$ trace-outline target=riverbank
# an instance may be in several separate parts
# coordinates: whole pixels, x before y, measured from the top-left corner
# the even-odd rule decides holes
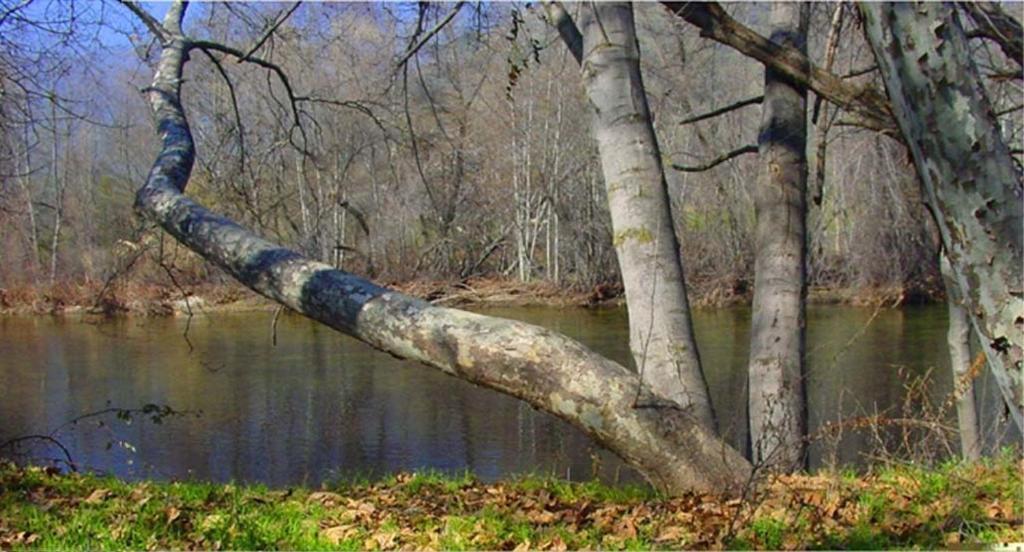
[[[697,494],[668,499],[641,487],[612,488],[595,483],[575,483],[531,477],[486,484],[467,476],[449,477],[436,474],[404,474],[381,481],[338,484],[317,490],[298,487],[272,490],[265,487],[197,482],[127,482],[111,478],[0,464],[0,547],[73,550],[90,549],[518,549],[693,549],[724,548],[790,549],[977,547],[1024,540],[1021,472],[1024,462],[1007,452],[998,458],[972,464],[948,464],[933,470],[904,465],[878,469],[867,475],[825,473],[775,478],[744,500]]]
[[[234,282],[220,284],[174,285],[128,282],[106,287],[102,282],[86,282],[0,287],[0,314],[87,314],[107,316],[126,315],[162,316],[185,315],[191,312],[221,312],[273,310],[277,305]],[[486,307],[533,306],[598,308],[620,306],[624,301],[621,285],[603,284],[584,289],[557,285],[546,281],[521,282],[508,279],[479,278],[461,282],[419,281],[382,283],[402,292],[445,306],[460,307]],[[808,290],[808,302],[815,304],[839,304],[855,306],[895,306],[942,301],[942,290],[935,286],[922,285],[913,287],[887,286],[861,287],[813,287]],[[750,303],[752,290],[744,284],[732,282],[697,282],[691,288],[691,304],[698,308],[714,308]]]

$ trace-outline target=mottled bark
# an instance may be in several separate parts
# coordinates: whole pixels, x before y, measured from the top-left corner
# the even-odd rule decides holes
[[[953,380],[962,455],[965,460],[978,460],[981,454],[980,427],[978,417],[973,373],[971,374],[971,360],[969,342],[969,321],[967,313],[960,300],[949,260],[944,253],[940,255],[940,266],[946,290],[948,309],[948,324],[947,337]]]
[[[583,39],[582,75],[593,118],[593,130],[599,149],[613,229],[613,240],[623,281],[629,318],[631,352],[644,381],[658,394],[682,406],[706,427],[714,431],[715,420],[700,362],[691,322],[678,243],[674,230],[662,160],[652,123],[640,70],[640,55],[631,5],[627,3],[590,3],[582,6],[580,28]]]
[[[989,365],[1015,421],[1021,428],[1024,409],[1021,374],[1024,351],[1024,274],[1022,270],[1022,225],[1024,221],[1021,176],[1016,169],[984,91],[979,73],[971,60],[964,31],[951,4],[934,3],[862,3],[861,7],[866,33],[879,66],[900,128],[914,161],[925,198],[933,213],[972,327],[988,357]]]
[[[148,93],[163,146],[144,186],[137,193],[136,206],[144,215],[158,223],[184,245],[213,262],[251,289],[292,309],[397,357],[415,360],[456,377],[512,395],[569,422],[637,468],[658,488],[673,494],[688,490],[736,490],[750,474],[750,464],[684,409],[634,407],[639,381],[635,374],[566,337],[537,326],[437,306],[397,293],[259,238],[237,224],[210,211],[183,195],[195,156],[191,134],[179,98],[182,70],[191,44],[179,28],[184,5],[175,2],[164,24],[167,35],[156,74]],[[650,400],[646,390],[640,401]]]
[[[803,363],[805,308],[805,236],[807,167],[806,158],[806,89],[770,68],[766,68],[759,147],[762,171],[753,191],[756,221],[755,238],[755,276],[749,369],[749,419],[753,461],[781,471],[796,469],[805,465],[806,416]],[[779,1],[771,6],[771,39],[774,43],[791,47],[805,54],[810,4]]]

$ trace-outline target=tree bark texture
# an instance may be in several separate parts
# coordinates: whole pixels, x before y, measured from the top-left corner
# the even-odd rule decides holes
[[[948,324],[947,337],[953,380],[962,455],[965,460],[978,460],[981,455],[981,440],[973,374],[970,373],[972,364],[969,343],[970,327],[967,313],[960,300],[949,260],[943,252],[940,257],[940,266],[946,288],[948,311]]]
[[[377,285],[264,240],[230,220],[212,212],[183,195],[196,153],[180,98],[182,71],[192,44],[179,28],[185,5],[179,2],[170,7],[163,26],[167,36],[152,86],[147,89],[162,147],[144,186],[137,192],[136,207],[143,215],[156,222],[181,243],[216,264],[251,289],[290,308],[397,357],[415,360],[464,380],[506,393],[566,420],[634,466],[658,488],[671,494],[689,490],[734,491],[749,478],[751,465],[688,412],[677,408],[636,408],[635,403],[639,388],[642,402],[651,395],[632,371],[596,354],[574,340],[538,326],[435,306]]]
[[[613,228],[613,240],[623,281],[629,318],[631,351],[643,380],[659,395],[682,406],[703,426],[714,431],[715,419],[701,365],[692,327],[678,243],[674,230],[662,160],[652,123],[640,69],[640,55],[631,3],[600,2],[583,5],[579,29],[583,37],[582,77],[592,113],[592,124],[600,155]]]
[[[1024,273],[1022,269],[1022,226],[1024,222],[1021,175],[1015,167],[981,83],[980,75],[970,58],[966,37],[952,4],[922,3],[864,3],[860,6],[868,38],[882,74],[897,121],[914,160],[924,196],[935,217],[942,243],[949,257],[954,278],[973,328],[989,361],[989,365],[1018,428],[1024,427],[1024,398],[1022,394],[1022,357],[1024,353]]]
[[[755,276],[749,364],[749,420],[753,462],[786,472],[805,465],[806,406],[805,377],[803,366],[805,314],[806,190],[807,171],[806,148],[807,144],[806,89],[773,69],[766,68],[759,146],[762,170],[753,192],[756,222],[755,237]],[[810,4],[778,1],[771,6],[771,41],[806,54],[806,38]]]

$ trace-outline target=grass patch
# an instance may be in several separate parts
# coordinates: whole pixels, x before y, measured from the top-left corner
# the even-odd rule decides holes
[[[497,549],[604,549],[619,550],[700,548],[831,549],[939,548],[1024,541],[1020,459],[1010,453],[973,464],[948,463],[932,470],[916,466],[893,466],[855,477],[848,473],[783,476],[766,482],[746,501],[699,494],[665,498],[642,486],[608,487],[595,482],[573,483],[550,477],[526,476],[486,485],[467,473],[448,475],[438,472],[403,474],[380,480],[349,480],[320,489],[227,485],[199,482],[129,482],[87,474],[63,474],[40,468],[0,464],[0,548],[81,550],[88,549],[238,549],[351,550],[412,548],[458,550]]]

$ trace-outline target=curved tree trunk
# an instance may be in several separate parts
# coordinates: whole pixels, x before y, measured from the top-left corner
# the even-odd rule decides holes
[[[599,148],[613,228],[613,239],[623,280],[629,318],[631,352],[643,379],[659,395],[684,407],[707,428],[713,431],[716,424],[693,333],[678,243],[674,230],[662,160],[652,123],[640,70],[640,53],[635,31],[632,7],[629,3],[598,2],[583,5],[580,26],[582,38],[582,74],[593,117],[593,129]]]
[[[806,158],[806,89],[766,66],[759,148],[762,167],[761,176],[753,191],[756,221],[755,244],[756,258],[749,370],[749,420],[753,462],[783,471],[797,469],[805,465],[806,402],[803,364],[805,313],[805,236],[807,167]],[[806,39],[810,4],[778,1],[771,6],[771,41],[806,54]]]
[[[1022,387],[1022,362],[1024,358],[1024,279],[1022,254],[1024,215],[1021,176],[1015,167],[983,89],[980,76],[970,57],[964,31],[951,5],[936,3],[866,3],[861,4],[866,33],[881,71],[897,121],[913,157],[923,192],[934,217],[970,322],[1018,428],[1024,427],[1024,391]]]
[[[261,239],[235,223],[208,210],[183,195],[194,159],[194,147],[179,95],[183,67],[192,44],[179,28],[185,5],[178,2],[169,11],[161,29],[166,36],[158,68],[148,93],[163,147],[143,187],[137,193],[136,208],[156,222],[180,242],[215,263],[251,289],[294,310],[400,358],[416,360],[448,374],[519,398],[572,424],[634,466],[658,488],[671,494],[688,490],[725,491],[737,489],[750,474],[750,464],[687,411],[675,408],[635,408],[639,383],[637,375],[564,336],[537,326],[441,307],[408,297]],[[641,401],[649,397],[646,386]]]

